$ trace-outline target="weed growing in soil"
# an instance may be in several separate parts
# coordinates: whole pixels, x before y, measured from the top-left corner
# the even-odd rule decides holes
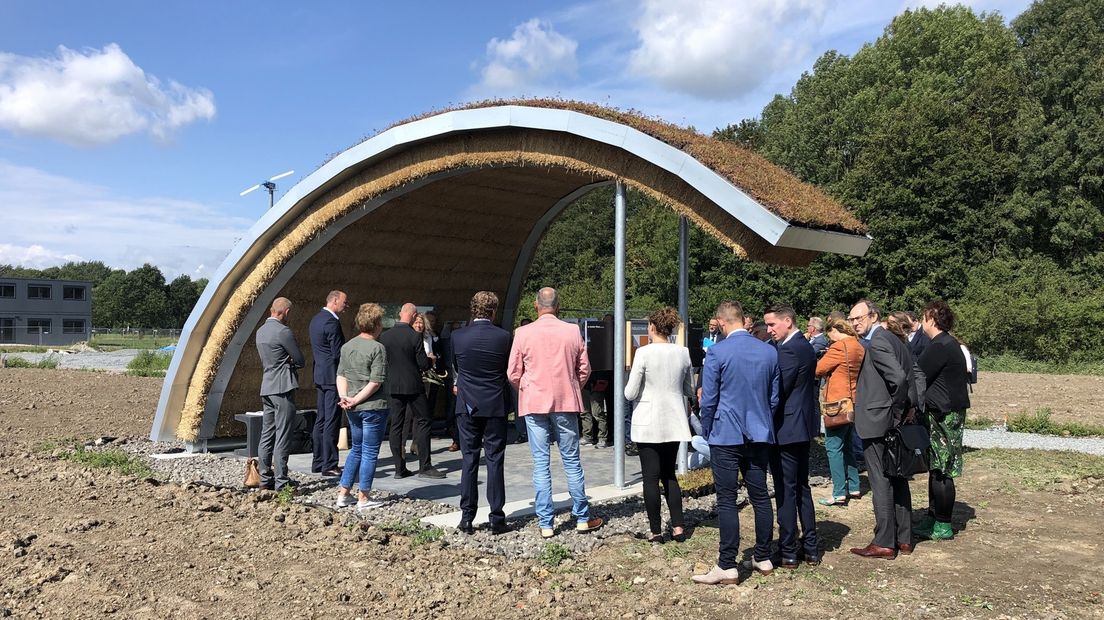
[[[293,487],[289,486],[285,486],[276,493],[275,499],[276,503],[282,506],[290,504],[293,500],[295,496],[295,491]]]
[[[572,552],[564,545],[560,543],[546,543],[542,549],[539,559],[545,565],[551,567],[557,567],[566,560],[572,557]]]
[[[444,531],[439,527],[425,527],[416,534],[413,541],[413,545],[417,546],[438,541],[444,536]]]
[[[1021,412],[1008,421],[1008,427],[1009,431],[1042,434],[1079,437],[1104,435],[1104,426],[1078,423],[1056,423],[1051,420],[1052,411],[1048,408],[1039,408],[1034,415],[1025,412]]]
[[[1104,480],[1104,457],[1067,451],[1022,450],[1004,449],[985,449],[971,453],[978,456],[972,462],[1012,474],[1025,487],[1040,489],[1054,483],[1073,482],[1088,479]],[[1002,484],[1002,490],[1016,491],[1013,486],[1006,490]]]
[[[683,496],[696,497],[705,494],[709,494],[713,492],[714,486],[714,482],[711,468],[706,467],[697,469],[690,470],[684,475],[678,477],[679,486]]]
[[[164,377],[171,361],[171,355],[166,353],[161,353],[145,350],[139,353],[127,366],[128,369],[127,374],[134,376],[155,377]]]
[[[991,418],[981,416],[977,417],[968,417],[965,422],[965,426],[967,429],[978,430],[988,430],[997,424],[997,421]]]
[[[74,451],[66,453],[62,458],[87,467],[112,469],[122,474],[139,478],[147,478],[152,477],[153,473],[143,460],[139,458],[116,449],[90,451],[79,445]]]
[[[413,538],[412,546],[418,546],[438,541],[444,536],[444,530],[438,527],[423,525],[417,518],[411,518],[406,520],[393,520],[385,522],[380,525],[381,529],[393,533]]]
[[[56,369],[59,363],[56,357],[51,356],[34,363],[30,362],[24,358],[16,356],[11,357],[5,357],[5,366],[11,368],[26,368],[49,369]]]

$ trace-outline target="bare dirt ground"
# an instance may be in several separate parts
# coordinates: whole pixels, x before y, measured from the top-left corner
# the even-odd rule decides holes
[[[1104,376],[1026,374],[991,372],[982,372],[971,396],[970,416],[1002,420],[1023,412],[1034,414],[1038,408],[1050,408],[1054,422],[1074,422],[1104,426]]]
[[[159,390],[160,380],[64,371],[0,369],[0,616],[65,618],[113,615],[131,618],[374,617],[403,618],[725,618],[734,616],[823,618],[948,617],[977,618],[1104,618],[1104,549],[1099,538],[1104,517],[1104,459],[1066,453],[971,451],[955,511],[956,540],[918,545],[915,553],[892,561],[864,560],[846,552],[869,541],[873,521],[868,497],[843,508],[817,510],[825,563],[720,587],[694,586],[688,576],[715,561],[717,533],[711,522],[696,529],[688,543],[651,546],[625,537],[555,566],[482,555],[373,528],[349,527],[329,511],[276,501],[273,496],[141,480],[106,469],[87,469],[52,455],[48,444],[62,438],[145,435]],[[916,508],[924,507],[924,481],[913,483]],[[749,542],[751,514],[743,510],[744,546]]]

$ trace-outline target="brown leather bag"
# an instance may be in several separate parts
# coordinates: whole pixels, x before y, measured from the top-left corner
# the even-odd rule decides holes
[[[828,381],[826,381],[820,395],[820,401],[821,411],[825,428],[834,428],[854,423],[854,403],[851,397],[833,401],[826,401],[825,396],[827,392]],[[845,341],[843,345],[848,383],[848,394],[853,393],[848,355]]]
[[[247,488],[257,488],[261,486],[261,478],[256,458],[251,457],[246,462],[243,486]]]

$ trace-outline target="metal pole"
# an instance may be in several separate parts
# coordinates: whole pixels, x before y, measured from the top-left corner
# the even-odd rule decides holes
[[[678,264],[679,278],[678,311],[684,327],[684,345],[690,347],[689,330],[689,302],[688,298],[689,280],[689,270],[688,266],[689,256],[689,227],[688,218],[684,215],[679,217],[679,247]],[[680,442],[677,460],[677,473],[683,475],[687,474],[687,465],[688,447],[686,442]]]
[[[614,341],[613,393],[614,417],[614,484],[619,490],[625,487],[625,406],[624,397],[626,350],[625,293],[625,221],[626,217],[625,190],[623,182],[618,180],[615,185],[615,244]]]

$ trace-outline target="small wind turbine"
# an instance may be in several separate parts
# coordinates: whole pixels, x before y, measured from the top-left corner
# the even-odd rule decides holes
[[[249,193],[262,187],[268,191],[270,200],[269,208],[271,209],[274,204],[274,194],[276,187],[274,181],[288,176],[294,173],[293,169],[277,175],[264,182],[255,185],[241,192],[239,196],[244,196]]]

